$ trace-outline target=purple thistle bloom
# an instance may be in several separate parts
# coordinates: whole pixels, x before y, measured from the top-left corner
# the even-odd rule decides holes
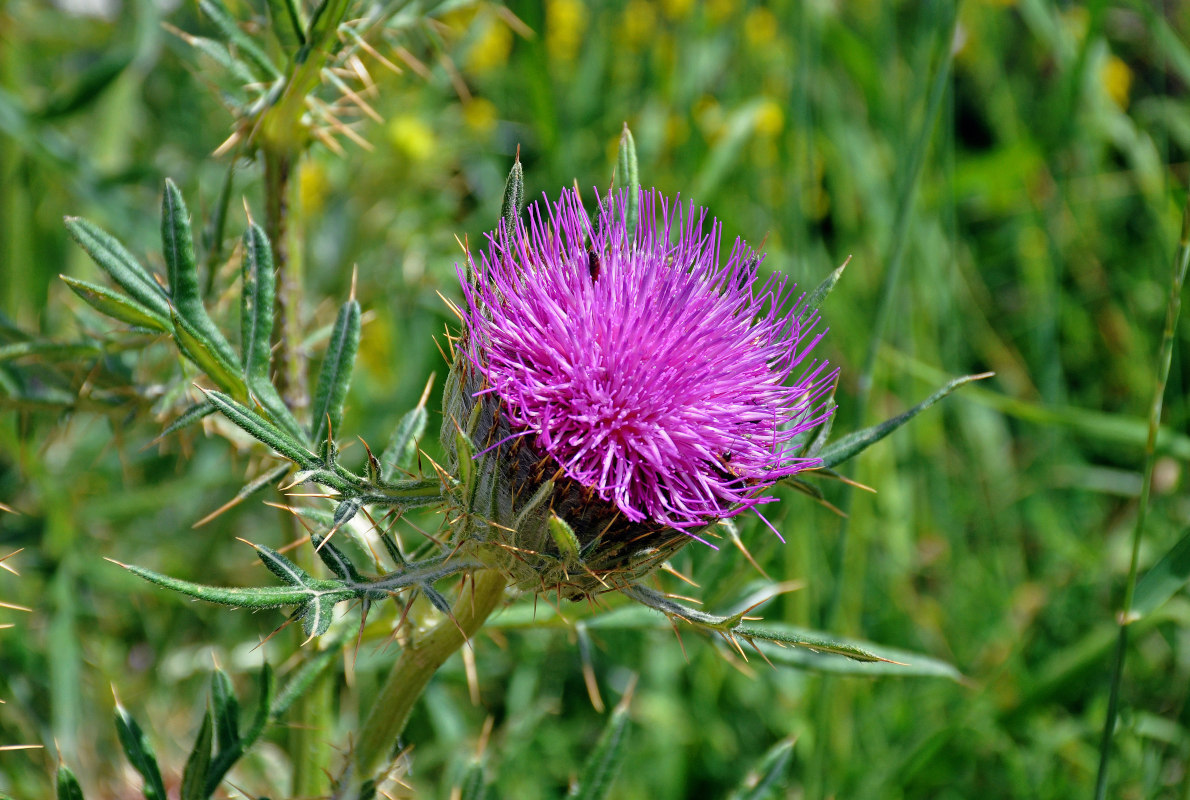
[[[721,224],[713,220],[706,232],[706,211],[649,191],[640,193],[640,224],[630,238],[623,194],[602,197],[594,229],[576,191],[566,190],[556,204],[534,204],[510,241],[503,228],[490,235],[473,282],[463,279],[466,356],[486,384],[476,395],[494,394],[508,419],[514,437],[526,437],[537,454],[553,458],[564,474],[612,504],[631,522],[645,521],[690,530],[772,500],[759,494],[779,479],[819,465],[818,459],[797,457],[807,431],[824,421],[832,410],[825,398],[838,373],[809,355],[822,334],[814,332],[817,311],[804,309],[784,277],[758,278],[759,257],[738,238],[726,263],[720,263]]]

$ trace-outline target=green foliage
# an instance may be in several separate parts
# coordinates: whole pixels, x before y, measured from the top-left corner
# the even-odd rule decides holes
[[[605,185],[627,119],[649,184],[709,206],[725,227],[767,253],[764,264],[811,288],[854,255],[829,297],[806,299],[831,330],[816,351],[842,367],[833,430],[842,438],[900,413],[956,375],[997,372],[865,450],[845,477],[877,491],[863,494],[826,472],[791,485],[763,512],[787,543],[746,517],[711,531],[719,551],[689,547],[670,565],[701,588],[658,574],[660,592],[698,596],[711,609],[739,609],[761,598],[759,572],[801,585],[754,612],[761,630],[845,640],[908,668],[755,641],[772,663],[646,608],[617,607],[589,624],[592,679],[606,691],[638,671],[636,726],[613,792],[659,799],[754,790],[821,796],[1072,796],[1092,785],[1138,492],[1178,198],[1167,175],[1190,148],[1182,86],[1189,78],[1184,19],[1140,4],[964,3],[956,37],[943,32],[952,4],[512,4],[511,11],[484,6],[382,4],[381,16],[316,27],[350,45],[362,39],[404,73],[355,48],[377,90],[367,89],[294,3],[265,1],[158,9],[125,2],[113,21],[22,0],[10,5],[0,100],[0,253],[1,352],[0,500],[0,556],[23,574],[0,573],[0,600],[33,608],[35,617],[0,607],[0,733],[5,741],[59,743],[90,795],[113,794],[124,773],[107,716],[113,682],[151,724],[164,777],[181,776],[198,732],[208,646],[237,681],[260,660],[243,660],[285,617],[231,612],[138,587],[98,557],[132,561],[187,581],[247,588],[270,580],[229,542],[238,535],[274,549],[343,523],[331,542],[352,563],[421,561],[438,520],[411,503],[370,525],[362,485],[420,478],[442,459],[435,437],[422,438],[438,397],[420,398],[426,375],[445,368],[432,339],[454,320],[434,293],[455,297],[456,234],[474,246],[500,216],[501,188],[519,142],[526,198],[573,183]],[[544,799],[562,794],[607,720],[590,707],[574,643],[558,630],[587,611],[545,601],[506,610],[473,646],[482,706],[472,706],[462,659],[444,667],[406,731],[418,769],[403,778],[423,794],[440,793],[491,709],[498,710],[483,767],[494,795]],[[236,283],[250,249],[235,218],[243,196],[261,219],[255,258],[272,258],[252,133],[288,86],[237,43],[245,36],[285,80],[306,55],[332,54],[310,68],[315,84],[327,66],[385,120],[369,122],[331,81],[295,93],[294,138],[314,137],[291,174],[289,238],[307,293],[296,316],[321,338],[286,337],[319,360],[356,262],[362,334],[341,425],[384,447],[377,475],[336,425],[338,473],[311,439],[312,408],[270,396],[282,326],[235,335]],[[1187,761],[1184,560],[1187,359],[1174,350],[1138,582],[1108,787],[1111,796],[1180,797]],[[399,647],[388,642],[394,619],[435,620],[452,592],[445,581],[425,599],[376,600],[353,651],[354,615],[299,651],[297,625],[259,646],[273,662],[299,660],[286,685],[339,686],[337,710],[318,735],[340,744]],[[161,172],[172,175],[190,203],[204,310],[238,352],[221,385],[177,355],[167,255],[156,250]],[[316,470],[327,498],[258,494],[294,509],[288,526],[259,502],[243,502],[194,533],[187,526],[273,470]],[[54,766],[11,752],[0,759],[0,795],[51,797]],[[900,648],[958,666],[966,681],[823,680],[822,671],[907,673],[927,663]],[[191,386],[195,381],[269,424],[236,429]],[[236,782],[254,795],[285,796],[256,759],[240,759]],[[299,463],[277,465],[254,440],[271,429]],[[289,557],[315,581],[335,574],[305,546]],[[61,215],[84,215],[69,226],[107,278],[62,237]],[[375,149],[356,149],[326,116],[328,109]],[[267,728],[270,755],[288,759],[285,731]],[[840,560],[835,508],[849,513],[848,543]],[[807,438],[807,452],[833,447],[825,436]],[[343,143],[339,157],[313,131]],[[941,41],[954,63],[939,71]]]

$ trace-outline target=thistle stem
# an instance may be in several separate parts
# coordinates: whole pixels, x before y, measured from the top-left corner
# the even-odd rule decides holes
[[[478,631],[488,617],[501,603],[508,580],[502,572],[485,568],[472,574],[473,591],[462,591],[453,608],[453,619],[444,620],[423,637],[407,646],[394,666],[379,694],[372,703],[372,708],[355,749],[355,762],[360,780],[372,776],[382,767],[407,723],[412,709],[435,673],[447,659]]]

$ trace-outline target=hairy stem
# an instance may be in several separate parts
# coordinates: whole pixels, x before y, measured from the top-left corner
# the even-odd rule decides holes
[[[435,673],[447,659],[478,631],[486,619],[501,603],[507,583],[505,575],[498,570],[485,569],[472,573],[473,591],[463,590],[453,609],[453,619],[444,620],[428,633],[405,648],[375,700],[356,747],[355,762],[361,780],[373,776],[384,764],[405,727],[413,707]]]

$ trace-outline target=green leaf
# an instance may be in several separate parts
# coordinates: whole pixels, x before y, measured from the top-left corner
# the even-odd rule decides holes
[[[753,644],[774,664],[836,674],[902,677],[930,677],[961,681],[963,676],[953,665],[928,656],[859,640],[844,638],[779,623],[768,623],[762,628],[742,625],[733,631],[734,635],[745,642]]]
[[[259,383],[269,383],[271,356],[271,338],[274,328],[275,274],[270,244],[264,231],[256,223],[251,223],[243,238],[241,323],[242,355],[241,362],[249,385],[255,390]]]
[[[269,547],[263,545],[253,544],[260,559],[267,569],[287,584],[294,586],[306,586],[314,579],[310,575],[285,556]]]
[[[271,705],[270,713],[272,720],[279,720],[289,709],[318,679],[330,666],[336,662],[340,652],[339,643],[331,643],[326,649],[313,651],[295,671]]]
[[[321,465],[317,456],[309,451],[298,441],[252,411],[219,392],[207,391],[206,396],[219,410],[224,416],[251,436],[264,444],[280,455],[292,461],[305,469],[314,469]]]
[[[138,724],[121,705],[117,703],[115,719],[119,741],[130,763],[144,780],[142,792],[146,800],[168,800],[154,752],[147,738]]]
[[[211,19],[232,46],[260,69],[267,78],[275,80],[281,77],[281,72],[268,58],[251,37],[242,30],[220,0],[199,0],[199,6]]]
[[[229,677],[222,669],[216,668],[212,674],[211,697],[216,747],[221,752],[229,752],[239,750],[241,742],[239,727],[240,707],[234,692],[234,687]]]
[[[258,698],[256,710],[247,733],[243,738],[244,748],[250,747],[259,737],[268,723],[274,688],[274,677],[272,669],[266,661],[262,666],[258,679]]]
[[[211,711],[207,709],[204,713],[203,721],[184,769],[180,794],[181,800],[205,800],[210,796],[206,790],[208,771],[211,763],[213,731]]]
[[[66,217],[65,224],[72,237],[111,278],[133,298],[160,318],[169,320],[171,311],[164,292],[139,262],[112,236],[87,220],[76,217]]]
[[[204,306],[198,280],[197,263],[189,213],[180,191],[171,179],[166,179],[163,192],[161,214],[161,237],[171,296],[178,315],[184,318],[210,347],[217,352],[222,363],[229,366],[236,363],[235,351],[209,316]]]
[[[268,8],[271,21],[270,28],[274,33],[287,54],[292,55],[306,43],[304,28],[299,10],[294,0],[268,0]]]
[[[343,407],[351,379],[360,336],[360,306],[353,296],[340,309],[321,368],[312,407],[312,440],[319,443],[328,437],[328,424],[331,430],[337,430],[341,422]]]
[[[241,608],[266,609],[301,605],[314,596],[332,596],[342,601],[355,597],[357,593],[335,581],[324,581],[312,579],[309,583],[292,587],[271,586],[242,588],[238,587],[218,587],[199,584],[170,577],[135,565],[118,564],[132,573],[150,582],[200,600]]]
[[[878,424],[847,435],[824,448],[819,454],[824,467],[833,467],[853,457],[857,454],[885,437],[917,415],[965,384],[988,377],[991,373],[964,376],[951,381],[917,405],[902,414]]]
[[[167,318],[160,317],[147,307],[119,293],[102,286],[60,274],[60,277],[76,295],[93,308],[107,316],[137,327],[157,330],[168,333],[172,332],[172,325]]]
[[[131,48],[108,50],[80,75],[63,87],[56,89],[48,100],[36,115],[40,120],[49,120],[68,115],[85,107],[97,99],[123,72],[132,63],[135,53]]]
[[[507,178],[502,200],[500,214],[506,234],[510,240],[514,237],[517,230],[517,223],[525,202],[523,167],[519,160],[519,150],[518,156]]]
[[[729,796],[729,800],[763,800],[774,795],[774,791],[787,788],[789,766],[792,760],[794,738],[787,738],[782,740],[768,750],[743,780],[742,784]]]
[[[486,772],[486,764],[482,758],[473,757],[468,764],[461,780],[457,787],[457,792],[452,792],[452,796],[456,796],[461,800],[486,800],[489,796],[489,790]]]
[[[327,539],[315,533],[311,533],[311,542],[314,546],[316,552],[325,565],[340,579],[352,581],[358,584],[367,582],[366,578],[358,571],[350,560],[336,547]]]
[[[73,361],[79,359],[99,356],[103,354],[103,349],[97,344],[91,342],[65,343],[49,341],[29,341],[0,346],[0,363],[31,357],[47,362],[60,361]]]
[[[577,784],[572,786],[567,797],[583,800],[597,800],[608,797],[617,772],[626,754],[626,733],[629,719],[626,707],[622,704],[615,708],[594,749],[584,765]]]
[[[313,597],[297,608],[291,617],[301,621],[304,633],[310,638],[323,635],[328,631],[333,621],[333,610],[339,599],[319,595]]]
[[[84,800],[84,795],[77,779],[69,768],[60,763],[57,770],[56,783],[56,794],[57,800]]]
[[[1133,598],[1132,608],[1127,610],[1131,616],[1129,621],[1151,614],[1166,602],[1190,580],[1190,528],[1187,528],[1174,546],[1162,556],[1160,560],[1149,569],[1137,584]]]
[[[820,308],[841,277],[850,260],[850,258],[829,274],[809,295],[802,304],[800,317],[804,319],[809,317]]]
[[[389,481],[397,470],[408,471],[414,462],[417,451],[417,443],[424,434],[427,425],[428,415],[425,404],[426,396],[425,394],[417,407],[408,412],[403,416],[394,430],[380,458],[383,467],[382,478]]]
[[[561,517],[555,513],[551,513],[547,521],[550,535],[564,560],[571,561],[577,561],[580,549],[580,545],[572,527]]]
[[[246,397],[246,387],[238,369],[225,359],[223,355],[203,331],[197,328],[186,318],[171,310],[170,318],[174,327],[173,335],[180,351],[219,386],[231,395],[238,397]]]
[[[619,144],[617,167],[617,178],[624,189],[628,205],[627,212],[627,232],[630,242],[634,239],[639,218],[639,192],[640,188],[639,171],[634,139],[625,121]]]

